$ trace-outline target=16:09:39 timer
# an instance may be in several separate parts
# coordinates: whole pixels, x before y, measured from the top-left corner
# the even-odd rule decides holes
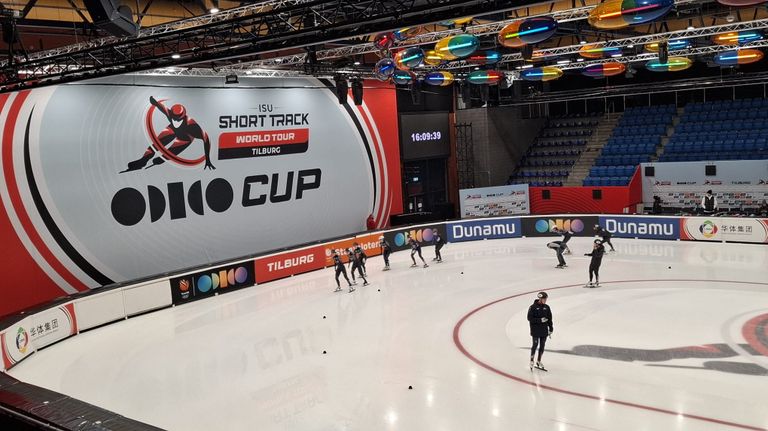
[[[435,140],[440,140],[442,137],[442,133],[439,131],[430,132],[412,133],[410,139],[414,142],[430,141]]]

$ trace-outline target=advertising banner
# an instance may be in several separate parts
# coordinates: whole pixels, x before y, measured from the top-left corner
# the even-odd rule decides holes
[[[434,235],[433,230],[436,229],[443,239],[447,239],[445,224],[441,223],[437,224],[424,225],[412,228],[408,228],[400,230],[389,231],[384,234],[385,238],[391,246],[393,252],[402,250],[411,249],[407,242],[408,235],[420,242],[422,246],[434,245],[433,243]]]
[[[615,236],[613,237],[676,240],[680,238],[680,222],[678,218],[656,217],[619,217],[601,216],[599,219],[599,225]]]
[[[530,213],[529,195],[529,189],[527,184],[519,184],[493,187],[466,189],[459,190],[460,202],[461,218],[481,217],[515,215],[522,215]]]
[[[722,241],[756,243],[768,243],[768,220],[748,218],[690,217],[690,218],[680,218],[681,228],[681,239],[685,240],[708,241]]]
[[[173,304],[179,304],[251,286],[255,285],[254,266],[253,260],[206,270],[195,273],[173,278],[170,279],[173,300]]]
[[[595,236],[595,231],[594,227],[598,225],[599,219],[597,216],[575,216],[571,218],[551,218],[543,216],[541,217],[525,217],[521,219],[523,235],[527,237],[546,236],[553,236],[558,235],[553,232],[554,227],[560,230],[569,230],[577,236]]]
[[[8,286],[23,283],[36,292],[0,303],[0,315],[52,298],[118,282],[172,272],[218,260],[231,260],[263,251],[364,230],[370,214],[378,228],[385,227],[391,215],[402,211],[396,94],[391,85],[367,81],[363,105],[339,105],[332,82],[309,77],[272,79],[241,77],[239,84],[224,86],[220,78],[135,76],[116,76],[92,81],[9,93],[1,97],[0,121],[5,125],[5,137],[0,144],[3,163],[0,200],[5,211],[0,212],[0,236],[13,260],[0,261],[0,268],[9,274]],[[26,274],[31,273],[40,276],[31,284]]]
[[[519,218],[502,218],[495,219],[453,222],[447,223],[446,228],[449,242],[453,242],[472,241],[488,239],[513,238],[517,238],[522,236],[521,222]]]
[[[275,255],[258,258],[255,261],[255,279],[256,283],[263,283],[297,274],[304,273],[325,267],[325,249],[321,246],[314,247],[282,253]]]
[[[721,209],[734,208],[757,208],[763,200],[768,199],[768,160],[741,160],[737,161],[677,162],[645,163],[641,165],[644,206],[652,206],[654,196],[660,197],[664,207],[692,210],[701,203],[702,198],[707,190],[712,190]],[[651,172],[646,167],[652,168],[652,177],[646,174]],[[711,175],[706,175],[708,170]]]
[[[379,245],[379,239],[380,233],[374,234],[367,234],[348,239],[327,243],[323,246],[324,250],[324,263],[326,267],[333,265],[332,257],[332,250],[336,249],[343,250],[348,249],[346,248],[354,249],[356,243],[360,245],[360,246],[368,257],[376,256],[381,254],[381,249]],[[349,262],[345,253],[341,253],[342,261],[346,263]]]
[[[9,369],[28,355],[36,350],[77,333],[77,321],[73,304],[70,303],[46,310],[26,318],[5,330],[0,336],[0,343],[4,368]]]

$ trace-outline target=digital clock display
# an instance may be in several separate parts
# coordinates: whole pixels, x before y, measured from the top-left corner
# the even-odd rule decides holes
[[[446,157],[450,155],[450,137],[448,112],[431,112],[427,113],[401,114],[400,119],[400,131],[402,150],[402,156],[404,160]]]
[[[411,134],[411,139],[413,142],[432,141],[436,141],[442,139],[442,132],[438,131],[430,132],[415,133]]]

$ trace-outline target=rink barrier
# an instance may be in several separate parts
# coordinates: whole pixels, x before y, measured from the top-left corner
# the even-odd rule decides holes
[[[8,370],[38,350],[87,330],[149,312],[332,266],[331,250],[350,247],[358,241],[370,258],[381,254],[377,239],[383,235],[396,251],[409,249],[405,236],[410,235],[429,245],[433,239],[432,229],[437,229],[447,242],[455,242],[538,236],[559,236],[551,231],[554,227],[571,230],[578,236],[593,236],[596,223],[605,228],[618,238],[633,238],[752,243],[768,243],[768,220],[755,218],[641,216],[608,215],[547,215],[469,219],[414,225],[358,234],[263,254],[218,265],[204,267],[139,282],[98,289],[87,294],[76,294],[36,309],[21,312],[0,328],[0,345],[2,352],[0,371]]]
[[[434,240],[432,230],[436,228],[447,242],[475,241],[504,238],[559,236],[552,228],[571,230],[577,236],[592,236],[597,223],[618,238],[634,238],[751,243],[768,243],[768,220],[751,218],[672,217],[607,215],[546,215],[484,218],[415,225],[336,238],[180,272],[142,281],[111,286],[59,299],[41,307],[23,311],[0,323],[0,370],[8,370],[40,349],[85,331],[138,315],[205,298],[332,266],[331,250],[349,248],[357,241],[369,257],[381,254],[377,239],[383,235],[395,251],[407,250],[406,235],[428,244]],[[0,408],[33,422],[70,424],[74,415],[80,420],[84,411],[103,429],[130,427],[137,430],[155,430],[159,429],[55,392],[19,381],[4,373],[0,372]]]

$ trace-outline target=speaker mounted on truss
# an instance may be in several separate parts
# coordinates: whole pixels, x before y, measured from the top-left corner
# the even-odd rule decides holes
[[[112,35],[118,37],[136,36],[138,34],[139,26],[134,20],[132,11],[128,5],[117,5],[115,0],[84,0],[84,3],[90,15],[94,25]]]

